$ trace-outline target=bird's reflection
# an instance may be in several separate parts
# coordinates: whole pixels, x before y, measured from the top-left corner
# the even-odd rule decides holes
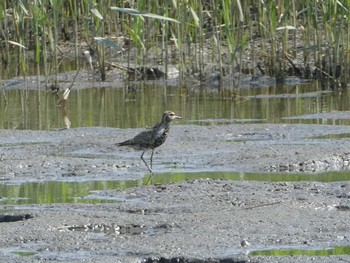
[[[64,125],[65,123],[65,128],[63,129],[69,129],[71,126],[71,122],[68,115],[66,108],[66,105],[67,101],[70,91],[70,89],[66,89],[63,95],[63,97],[59,102],[60,111],[63,119]]]

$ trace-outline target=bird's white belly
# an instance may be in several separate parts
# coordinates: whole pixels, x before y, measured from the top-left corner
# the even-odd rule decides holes
[[[164,127],[163,129],[159,129],[157,133],[157,136],[156,137],[158,138],[162,136],[164,134],[165,130]]]

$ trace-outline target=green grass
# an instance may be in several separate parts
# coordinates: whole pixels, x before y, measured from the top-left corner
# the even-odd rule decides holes
[[[105,61],[127,61],[128,65],[153,65],[158,62],[167,70],[169,64],[175,61],[182,77],[187,75],[202,76],[209,70],[223,74],[239,72],[245,65],[247,56],[252,64],[253,75],[260,71],[255,67],[258,62],[262,63],[265,74],[281,79],[285,77],[288,69],[293,68],[298,75],[298,69],[317,68],[324,81],[333,86],[345,86],[349,77],[349,20],[350,0],[313,1],[309,0],[287,1],[274,0],[264,1],[195,0],[165,1],[124,1],[112,0],[95,2],[90,0],[70,1],[46,0],[38,1],[21,0],[17,1],[0,1],[1,42],[4,61],[20,64],[20,75],[27,75],[28,51],[34,51],[33,61],[38,64],[51,60],[55,63],[52,71],[41,72],[38,66],[37,75],[57,74],[59,58],[63,56],[60,51],[60,45],[74,46],[76,64],[79,66],[80,47],[92,49],[96,54],[101,80],[105,80]],[[116,47],[98,39],[105,39],[116,44],[121,39],[125,40],[122,51],[115,57],[107,56]],[[16,51],[17,57],[15,61],[11,58],[11,51]],[[303,77],[311,77],[310,73],[306,72]]]

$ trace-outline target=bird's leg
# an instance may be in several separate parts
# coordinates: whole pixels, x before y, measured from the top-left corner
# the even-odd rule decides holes
[[[141,156],[142,161],[143,161],[151,174],[152,178],[154,174],[152,170],[148,165],[144,159],[143,156],[146,151],[143,151],[142,155]]]
[[[153,158],[154,149],[152,149],[152,151],[150,159],[150,163],[151,169],[153,168],[152,164]]]
[[[150,176],[146,184],[147,185],[149,185],[149,183],[153,184],[153,176],[151,173]]]

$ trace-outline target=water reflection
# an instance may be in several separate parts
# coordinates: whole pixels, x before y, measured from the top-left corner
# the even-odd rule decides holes
[[[98,198],[89,198],[88,195],[93,191],[113,189],[123,189],[137,186],[143,183],[140,181],[87,181],[73,182],[51,181],[46,181],[44,182],[34,182],[19,184],[0,184],[0,191],[1,195],[0,202],[1,205],[45,204],[60,203],[104,203],[111,202],[111,200]]]
[[[308,257],[315,256],[322,256],[343,255],[350,255],[350,246],[336,246],[334,247],[322,249],[281,249],[261,250],[253,251],[248,253],[248,255],[253,256],[310,256]]]
[[[140,180],[116,181],[109,180],[99,181],[86,181],[84,180],[71,182],[61,181],[29,182],[30,183],[12,184],[0,183],[0,205],[46,204],[57,203],[97,203],[114,202],[118,199],[112,196],[105,196],[98,194],[93,194],[97,191],[118,189],[119,190],[147,185],[149,181],[149,174]],[[249,180],[267,182],[299,182],[304,181],[317,182],[315,181],[324,182],[350,181],[350,172],[333,172],[317,174],[283,174],[251,173],[215,172],[198,172],[196,173],[174,173],[156,174],[154,177],[154,184],[159,184],[163,185],[204,178],[234,180]]]
[[[316,82],[310,84],[299,84],[293,87],[285,86],[235,90],[237,91],[210,89],[148,86],[136,87],[132,89],[98,88],[79,90],[73,88],[63,111],[58,106],[57,97],[47,91],[31,90],[10,90],[6,91],[7,104],[4,96],[0,94],[0,128],[9,129],[20,129],[43,130],[63,128],[67,126],[67,118],[71,123],[71,127],[91,126],[114,127],[143,127],[159,121],[159,117],[164,110],[169,109],[179,113],[187,122],[196,121],[192,124],[210,125],[219,123],[244,122],[333,124],[349,125],[350,120],[346,118],[338,119],[331,119],[315,117],[301,119],[296,116],[337,111],[350,111],[350,106],[349,102],[350,96],[347,92],[339,93],[320,91]]]
[[[65,128],[69,129],[71,126],[71,122],[68,115],[66,108],[67,100],[62,100],[59,105],[61,114],[62,116],[63,121],[65,125]]]

